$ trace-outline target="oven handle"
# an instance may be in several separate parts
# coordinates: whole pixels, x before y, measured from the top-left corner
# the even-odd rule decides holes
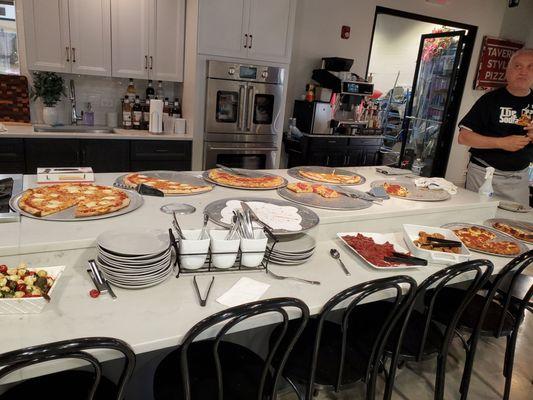
[[[245,116],[245,101],[246,95],[245,97],[246,92],[245,89],[246,89],[245,85],[239,85],[239,112],[237,124],[237,128],[239,129],[243,129],[244,122]]]
[[[250,131],[252,127],[252,123],[254,106],[255,96],[255,88],[252,84],[248,87],[247,96],[248,103],[247,110],[247,120],[246,131]]]
[[[210,151],[211,150],[217,150],[221,151],[226,150],[234,151],[232,150],[247,151],[277,151],[278,149],[277,147],[263,148],[254,147],[254,148],[234,147],[216,147],[208,146]]]

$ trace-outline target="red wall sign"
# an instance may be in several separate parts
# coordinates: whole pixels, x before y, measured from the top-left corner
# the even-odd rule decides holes
[[[510,58],[513,53],[524,46],[525,43],[485,36],[483,42],[479,58],[477,75],[473,89],[484,90],[504,86],[506,82],[505,77],[505,71]]]

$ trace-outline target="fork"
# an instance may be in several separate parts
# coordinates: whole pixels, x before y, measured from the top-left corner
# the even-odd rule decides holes
[[[279,280],[292,280],[314,285],[318,285],[322,284],[318,281],[308,280],[302,278],[286,276],[281,276],[274,273],[271,270],[267,269],[266,271],[268,275],[269,275],[273,278]]]

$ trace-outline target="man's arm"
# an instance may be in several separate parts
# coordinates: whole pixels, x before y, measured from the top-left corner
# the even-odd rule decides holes
[[[528,136],[514,135],[503,137],[495,137],[485,136],[470,130],[463,128],[459,130],[458,143],[475,148],[482,149],[501,149],[512,152],[520,150],[530,143],[530,139]]]

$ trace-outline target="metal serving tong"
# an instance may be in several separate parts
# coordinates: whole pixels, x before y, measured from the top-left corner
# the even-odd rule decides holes
[[[253,173],[244,171],[237,171],[236,169],[225,166],[221,164],[216,164],[216,168],[217,167],[227,172],[232,174],[237,175],[248,177],[252,177],[254,176]]]
[[[194,287],[195,287],[198,298],[201,306],[204,307],[206,306],[206,303],[215,279],[214,275],[211,280],[204,298],[202,298],[198,285],[196,274],[193,278]]]
[[[344,190],[344,188],[337,186],[332,186],[333,189],[340,194],[351,198],[361,199],[361,200],[370,202],[374,204],[382,205],[382,203],[383,199],[357,190],[352,190],[348,191]]]
[[[270,237],[274,237],[273,228],[269,225],[261,220],[255,213],[251,207],[246,203],[242,201],[240,203],[243,210],[246,213],[250,216],[252,221],[254,220],[267,231]]]
[[[99,269],[94,259],[90,259],[88,262],[90,269],[86,271],[88,271],[97,289],[101,293],[109,293],[113,300],[117,299],[117,297],[113,291],[108,281],[103,275]]]
[[[412,265],[427,266],[428,262],[427,260],[420,258],[408,255],[403,253],[394,252],[393,251],[392,256],[386,257],[384,257],[384,261],[398,263],[408,264]]]
[[[173,227],[175,228],[178,235],[178,240],[185,239],[185,238],[182,231],[177,219],[176,215],[176,211],[172,213],[173,217]]]
[[[448,247],[453,248],[458,247],[458,248],[462,247],[462,243],[459,241],[438,238],[432,237],[427,237],[426,239],[428,243],[428,244],[437,245],[440,247]]]

